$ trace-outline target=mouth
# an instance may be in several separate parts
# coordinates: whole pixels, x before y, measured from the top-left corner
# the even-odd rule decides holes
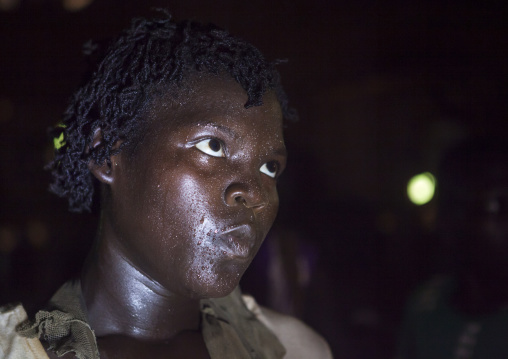
[[[244,260],[251,258],[252,249],[254,248],[256,235],[254,230],[250,225],[244,224],[246,225],[234,226],[223,231],[218,237],[220,241],[220,249],[224,255],[232,258]]]

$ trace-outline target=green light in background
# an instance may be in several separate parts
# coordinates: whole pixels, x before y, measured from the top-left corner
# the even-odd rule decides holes
[[[426,172],[413,176],[409,181],[407,187],[407,193],[409,198],[414,204],[418,205],[422,205],[429,202],[433,198],[435,191],[436,182],[435,178],[430,172]]]

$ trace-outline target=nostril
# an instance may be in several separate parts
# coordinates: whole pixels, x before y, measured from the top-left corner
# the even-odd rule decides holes
[[[248,187],[248,186],[240,184],[234,184],[229,186],[224,194],[225,198],[224,197],[225,203],[229,206],[244,206],[248,208],[256,209],[260,209],[264,207],[269,203],[268,198],[263,198],[267,196],[261,189]]]

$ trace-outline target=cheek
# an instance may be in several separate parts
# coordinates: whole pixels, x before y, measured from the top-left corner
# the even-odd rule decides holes
[[[195,221],[199,216],[199,223],[192,223],[198,226],[203,223],[203,217],[220,217],[224,209],[224,202],[222,199],[222,188],[220,183],[209,176],[203,175],[197,175],[193,173],[181,174],[177,183],[168,194],[169,199],[168,206],[180,208],[186,211],[189,218]]]
[[[174,245],[180,246],[181,250],[185,252],[184,257],[202,260],[204,255],[205,250],[208,263],[214,255],[212,245],[214,236],[219,228],[221,228],[221,220],[224,216],[221,198],[221,190],[217,186],[213,186],[193,174],[180,174],[178,182],[173,185],[168,187],[165,197],[163,220],[165,229]]]

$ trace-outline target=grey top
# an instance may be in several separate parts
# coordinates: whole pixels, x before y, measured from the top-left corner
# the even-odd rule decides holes
[[[228,357],[243,359],[276,359],[284,357],[286,350],[274,333],[258,320],[257,316],[247,308],[242,298],[241,292],[238,287],[228,296],[221,298],[202,300],[200,304],[202,313],[201,324],[202,335],[211,358],[216,359]],[[34,319],[28,320],[21,324],[17,330],[21,336],[29,338],[38,338],[59,356],[73,351],[78,359],[99,359],[99,353],[94,332],[87,323],[86,311],[79,281],[70,281],[63,285],[50,300],[46,309],[36,313]]]

